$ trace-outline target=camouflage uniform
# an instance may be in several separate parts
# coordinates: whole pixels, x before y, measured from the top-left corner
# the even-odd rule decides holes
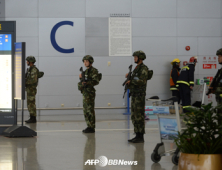
[[[95,99],[96,93],[95,95],[96,90],[95,90],[94,86],[99,84],[98,71],[97,69],[91,66],[90,68],[86,69],[85,74],[86,79],[87,77],[87,82],[85,88],[82,84],[82,82],[79,82],[78,84],[78,88],[81,92],[83,95],[83,110],[85,119],[87,126],[93,129],[95,128],[95,112],[94,108],[95,104]]]
[[[25,85],[27,93],[27,104],[28,110],[30,114],[30,116],[35,116],[36,118],[36,108],[35,99],[37,91],[38,79],[38,74],[39,72],[38,67],[37,69],[35,65],[34,65],[30,67],[29,68],[27,74]]]
[[[130,83],[130,93],[132,97],[131,100],[131,119],[134,126],[134,132],[136,133],[140,133],[144,134],[145,132],[144,116],[145,110],[145,101],[146,89],[148,77],[148,67],[142,63],[135,68],[132,74],[132,79]]]
[[[221,79],[219,84],[218,85],[218,86],[215,91],[216,100],[218,105],[222,104],[222,79]],[[222,69],[220,69],[219,77],[222,73]]]
[[[217,104],[217,105],[221,105],[222,103],[222,79],[221,79],[217,87],[216,88],[215,93]],[[222,55],[222,48],[218,50],[216,54],[217,55]],[[222,73],[222,69],[221,67],[220,72],[218,77],[220,77],[220,76]],[[222,110],[220,109],[218,109],[218,113],[222,113]],[[221,64],[220,62],[219,64]]]

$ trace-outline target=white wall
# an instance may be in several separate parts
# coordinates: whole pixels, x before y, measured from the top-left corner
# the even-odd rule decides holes
[[[5,0],[0,0],[0,19],[2,22],[5,18]]]
[[[67,107],[76,107],[79,103],[82,107],[82,97],[77,88],[79,69],[83,65],[81,60],[84,55],[89,54],[93,56],[95,60],[94,66],[100,70],[103,74],[103,78],[101,82],[97,87],[96,107],[106,107],[108,102],[113,107],[122,107],[126,99],[122,99],[124,75],[128,71],[128,67],[133,61],[131,56],[125,57],[108,57],[108,19],[111,13],[130,13],[132,20],[132,35],[133,51],[142,49],[146,53],[147,57],[145,61],[149,68],[154,70],[154,76],[152,80],[148,82],[147,93],[147,97],[154,95],[158,95],[162,98],[166,98],[171,96],[169,89],[169,76],[171,68],[170,62],[177,57],[183,61],[187,61],[193,55],[199,55],[199,61],[195,74],[196,78],[207,76],[213,76],[217,70],[202,70],[203,57],[214,57],[217,49],[221,48],[222,41],[221,36],[222,25],[221,24],[222,15],[221,10],[222,4],[221,0],[117,0],[27,0],[7,0],[5,3],[5,20],[16,20],[17,24],[17,41],[27,42],[27,55],[34,55],[37,59],[37,65],[39,69],[45,72],[45,75],[39,82],[37,98],[37,107],[43,108],[47,107],[58,108],[63,104]],[[64,48],[74,48],[76,52],[69,54],[60,53],[53,48],[50,41],[50,32],[54,25],[61,21],[74,21],[74,26],[64,26],[59,28],[56,35],[56,39],[59,45]],[[190,51],[184,50],[187,45],[191,47]],[[111,66],[107,66],[107,61],[111,61]],[[114,111],[105,111],[109,113]]]

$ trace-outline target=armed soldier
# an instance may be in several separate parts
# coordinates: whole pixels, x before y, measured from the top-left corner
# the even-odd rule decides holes
[[[217,105],[221,105],[222,103],[222,69],[219,69],[211,84],[209,88],[209,93],[208,91],[207,95],[211,93],[215,94],[216,96]],[[222,48],[220,49],[216,52],[216,54],[218,57],[218,63],[221,64],[222,64]],[[222,110],[220,109],[218,109],[218,113],[222,113]]]
[[[30,67],[27,70],[26,75],[26,79],[25,84],[27,95],[27,105],[30,116],[30,119],[25,121],[27,123],[36,123],[36,105],[35,100],[37,91],[38,79],[39,71],[37,67],[33,64],[37,61],[36,60],[34,56],[29,56],[26,58],[27,64]]]
[[[132,122],[134,126],[134,132],[136,133],[136,137],[127,141],[135,143],[143,143],[144,141],[145,125],[144,121],[145,105],[145,101],[146,91],[147,81],[149,78],[149,72],[148,68],[143,62],[146,58],[145,52],[141,51],[136,51],[133,53],[134,59],[134,61],[137,65],[135,69],[133,71],[131,79],[126,83],[129,85],[130,93],[131,97],[132,95],[131,104],[131,116]],[[126,74],[127,78],[128,74]]]
[[[95,112],[94,108],[95,104],[95,99],[96,93],[95,95],[96,90],[95,90],[94,86],[99,84],[99,82],[101,79],[101,73],[98,73],[98,70],[92,66],[92,65],[94,61],[93,57],[89,55],[85,55],[82,60],[84,64],[87,68],[85,72],[79,75],[80,80],[81,80],[78,84],[78,88],[81,92],[83,95],[83,110],[85,119],[87,126],[88,127],[81,132],[86,133],[94,133],[95,131]]]

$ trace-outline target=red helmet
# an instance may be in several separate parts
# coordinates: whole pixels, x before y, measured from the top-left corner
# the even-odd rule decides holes
[[[189,62],[185,61],[183,62],[183,66],[187,66],[185,65]]]
[[[191,57],[189,62],[192,63],[197,63],[197,56],[192,56],[194,57]]]

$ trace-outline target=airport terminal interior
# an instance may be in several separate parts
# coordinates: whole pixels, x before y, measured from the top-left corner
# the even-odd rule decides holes
[[[43,115],[39,122],[35,124],[30,124],[26,125],[37,132],[37,137],[29,138],[12,138],[0,137],[1,153],[0,159],[1,161],[1,168],[5,170],[60,170],[64,169],[69,170],[111,170],[115,169],[122,170],[172,170],[176,170],[177,166],[172,163],[171,156],[162,157],[159,163],[152,162],[151,155],[157,143],[160,139],[158,131],[156,116],[151,116],[150,121],[146,121],[146,134],[144,138],[145,142],[136,144],[128,143],[127,139],[134,137],[133,132],[133,126],[127,116],[106,116],[102,115],[102,119],[97,121],[96,132],[87,134],[82,133],[82,130],[86,125],[81,115],[77,115],[73,116],[64,116],[64,119],[59,116],[55,116],[52,122],[49,117]],[[101,156],[106,156],[108,159],[130,161],[138,161],[138,165],[109,165],[102,167],[98,164],[84,165],[88,159],[97,159]],[[168,150],[172,149],[176,146],[170,143],[166,145]]]
[[[181,129],[178,116],[182,111],[182,106],[177,107],[177,101],[157,101],[171,98],[170,82],[173,59],[178,59],[181,68],[190,62],[196,64],[192,82],[188,82],[194,85],[190,96],[191,104],[201,101],[204,105],[213,102],[213,106],[217,105],[215,94],[205,95],[207,80],[211,81],[221,67],[218,63],[218,55],[217,50],[222,48],[222,0],[81,0],[0,0],[0,170],[133,170],[177,170],[179,166],[174,154],[177,145],[171,137]],[[141,73],[145,77],[153,71],[152,78],[146,78],[147,83],[138,94],[132,90],[130,94],[123,84],[126,80],[130,64],[136,71],[138,62],[143,62],[149,70]],[[34,105],[30,94],[35,92],[23,83],[35,74],[33,70],[26,70],[32,67],[32,62],[38,68],[38,72],[44,72],[43,77],[37,77],[36,90]],[[28,137],[19,137],[9,135],[15,132],[24,134],[22,130],[6,131],[14,126],[19,129],[22,125],[32,132],[38,134]],[[89,126],[91,118],[85,120],[84,113],[91,114],[93,109],[92,103],[85,104],[95,98],[95,128]],[[90,64],[102,74],[101,80],[94,78],[86,80],[89,74],[86,70]],[[160,158],[153,155],[156,145],[164,141],[165,152]],[[139,101],[131,100],[133,98],[139,99],[142,95],[145,100],[145,108],[142,113],[134,113],[133,108],[142,108]],[[137,126],[145,128],[144,141],[141,136],[144,132],[140,129],[134,134],[134,121],[141,121],[142,116],[142,122]],[[138,118],[131,117],[132,113],[143,115]],[[136,136],[140,142],[128,142]],[[130,83],[139,81],[138,77],[134,76]],[[86,88],[92,89],[93,93],[83,92]],[[27,60],[27,56],[34,56],[35,60]],[[93,63],[87,56],[93,56]],[[32,111],[36,104],[36,114]],[[162,133],[161,128],[165,128],[166,133]],[[147,100],[153,96],[157,97],[152,100]],[[80,70],[82,66],[85,76]],[[94,84],[86,84],[92,80]],[[173,121],[168,120],[170,115]]]

